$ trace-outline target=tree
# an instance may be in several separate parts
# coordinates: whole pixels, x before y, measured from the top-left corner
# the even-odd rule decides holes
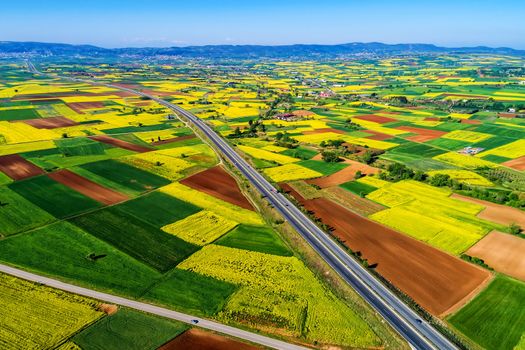
[[[338,162],[341,160],[337,154],[336,152],[327,151],[323,151],[322,153],[322,157],[323,161],[330,163],[333,163]]]
[[[362,177],[363,177],[363,175],[361,171],[359,170],[357,171],[356,172],[354,176],[355,181],[356,180]]]
[[[517,235],[521,234],[522,230],[522,228],[518,225],[515,223],[511,223],[509,226],[509,232],[512,234]]]

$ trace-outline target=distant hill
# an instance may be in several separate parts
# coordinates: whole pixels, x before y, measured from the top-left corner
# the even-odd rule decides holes
[[[481,53],[515,55],[525,56],[525,50],[518,50],[504,47],[494,48],[482,46],[474,47],[447,48],[428,44],[387,44],[374,42],[370,43],[352,43],[333,45],[315,45],[305,44],[274,46],[250,45],[214,45],[160,48],[129,48],[107,49],[89,45],[78,45],[32,42],[0,42],[0,54],[25,54],[49,56],[68,56],[72,55],[93,56],[102,56],[106,55],[119,56],[131,55],[150,56],[174,56],[192,58],[218,58],[222,59],[271,58],[281,59],[292,58],[334,58],[357,55],[387,55],[410,54],[439,53]]]

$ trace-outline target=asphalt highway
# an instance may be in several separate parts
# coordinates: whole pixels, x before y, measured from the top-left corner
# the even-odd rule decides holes
[[[425,350],[430,349],[450,350],[458,348],[446,338],[436,329],[424,320],[398,297],[394,294],[327,234],[283,195],[255,169],[247,162],[224,140],[199,118],[179,106],[143,92],[120,86],[93,81],[68,77],[60,77],[69,80],[105,86],[125,91],[152,99],[170,109],[202,132],[207,142],[211,142],[250,182],[281,214],[288,223],[292,225],[320,256],[328,264],[392,326],[413,348]],[[28,62],[29,70],[34,73],[39,73],[32,63]]]

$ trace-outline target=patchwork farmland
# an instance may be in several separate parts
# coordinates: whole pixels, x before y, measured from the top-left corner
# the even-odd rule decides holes
[[[152,62],[140,67],[123,61],[113,64],[39,62],[42,72],[90,75],[98,80],[135,88],[176,104],[200,117],[364,266],[427,319],[447,326],[463,348],[518,349],[525,338],[521,310],[524,259],[522,252],[525,200],[525,87],[518,77],[505,73],[524,60],[508,56],[452,55],[419,56],[315,62],[243,61],[241,66],[206,62]],[[295,343],[320,347],[397,349],[407,347],[354,292],[340,289],[332,271],[299,242],[295,234],[234,170],[190,129],[156,101],[112,88],[46,78],[25,72],[22,64],[0,66],[0,262],[76,284],[274,335]],[[89,316],[80,322],[46,330],[53,334],[46,346],[63,345],[85,349],[129,347],[175,349],[194,344],[218,343],[249,349],[253,346],[127,309],[108,315],[96,303],[64,295]],[[125,329],[129,323],[137,330],[132,334]],[[0,343],[11,339],[0,333]],[[502,311],[510,304],[512,314]]]

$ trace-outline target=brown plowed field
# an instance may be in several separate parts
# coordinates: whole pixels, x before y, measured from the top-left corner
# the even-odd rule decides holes
[[[240,190],[237,183],[233,177],[229,174],[220,166],[216,166],[214,167],[203,171],[180,181],[180,183],[213,196],[220,199],[246,209],[251,210],[255,210],[251,204],[244,196]]]
[[[477,257],[482,259],[491,267],[498,271],[525,281],[525,239],[496,231],[492,231],[481,240],[469,249],[466,253],[471,256]]]
[[[345,160],[345,163],[350,165],[349,166],[331,175],[323,177],[305,181],[310,184],[314,184],[323,188],[339,185],[349,181],[353,180],[357,171],[361,171],[362,173],[367,175],[371,174],[375,174],[379,172],[379,169],[356,161],[349,160]]]
[[[257,350],[261,348],[241,342],[240,341],[194,328],[187,331],[160,347],[158,350],[233,350],[231,349],[240,350]]]
[[[326,133],[333,132],[331,133],[344,134],[346,133],[344,131],[332,128],[321,128],[319,129],[308,131],[303,131],[302,134],[307,135],[317,134]]]
[[[447,133],[447,132],[436,130],[427,129],[408,126],[400,126],[395,129],[406,131],[411,133],[418,134],[416,135],[405,138],[410,141],[419,142],[424,142],[432,140],[438,138]]]
[[[149,148],[144,146],[138,145],[105,135],[99,135],[95,136],[90,136],[91,139],[104,143],[128,150],[141,153],[152,151],[153,150]]]
[[[370,265],[376,265],[376,269],[379,273],[412,298],[432,314],[442,316],[453,307],[463,302],[467,298],[481,285],[492,276],[489,272],[438,250],[425,244],[356,214],[325,198],[306,200],[298,198],[307,210],[311,211],[325,223],[335,229],[332,233],[354,251],[360,251],[363,258],[367,259]]]
[[[525,212],[519,209],[506,206],[482,200],[464,196],[457,194],[452,194],[450,198],[454,198],[468,202],[479,204],[485,207],[477,216],[479,218],[498,223],[505,225],[509,225],[515,223],[521,227],[525,228]]]
[[[59,171],[48,174],[50,178],[66,186],[71,188],[80,193],[97,201],[106,205],[110,205],[121,202],[129,198],[125,195],[102,186],[68,170],[59,170]]]
[[[19,155],[14,154],[10,155],[0,156],[0,170],[5,174],[14,180],[19,180],[39,175],[45,172],[40,168],[25,159]]]
[[[481,121],[480,120],[470,119],[463,119],[462,118],[461,123],[466,124],[476,125],[481,124]]]
[[[389,139],[393,138],[393,136],[375,131],[371,130],[361,130],[366,133],[372,134],[372,136],[367,136],[366,138],[380,141]]]
[[[521,171],[524,171],[525,169],[525,156],[518,158],[502,163],[502,165]]]
[[[67,103],[67,107],[68,106],[76,112],[81,114],[85,113],[83,111],[86,109],[104,108],[104,104],[101,102],[97,101],[95,102],[75,102]]]
[[[364,216],[368,216],[380,211],[388,209],[382,205],[370,200],[366,198],[363,198],[340,187],[334,187],[328,188],[322,191],[326,197],[343,206],[350,209],[355,212],[359,214]]]
[[[190,135],[186,135],[172,138],[164,140],[152,142],[151,144],[154,145],[161,145],[176,142],[191,139],[197,137],[193,134]]]
[[[370,115],[363,115],[355,116],[355,118],[361,119],[363,120],[370,121],[382,124],[392,122],[394,122],[398,120],[386,117],[373,114],[368,114]]]
[[[39,129],[53,129],[57,128],[73,126],[78,125],[78,123],[74,121],[64,117],[52,117],[48,118],[43,118],[31,119],[20,121]]]

